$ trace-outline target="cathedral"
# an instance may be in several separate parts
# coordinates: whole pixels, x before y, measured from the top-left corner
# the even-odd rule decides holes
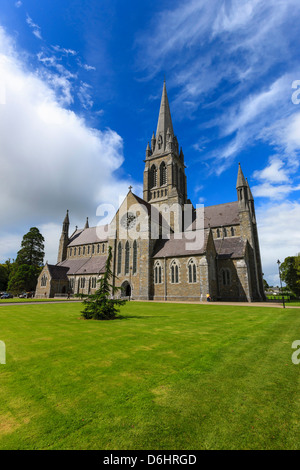
[[[174,133],[166,87],[164,82],[156,131],[146,149],[143,183],[143,198],[134,194],[131,188],[109,225],[90,227],[87,219],[84,227],[69,234],[69,212],[65,217],[59,242],[57,264],[53,265],[46,263],[38,279],[36,290],[36,298],[63,296],[75,294],[92,294],[97,288],[97,282],[104,272],[109,246],[112,251],[112,269],[115,275],[114,282],[119,289],[117,295],[126,297],[132,300],[185,301],[203,301],[209,296],[212,300],[253,302],[265,300],[260,252],[254,202],[251,190],[239,163],[236,187],[237,201],[206,207],[200,206],[195,208],[187,196],[187,185],[183,152]]]

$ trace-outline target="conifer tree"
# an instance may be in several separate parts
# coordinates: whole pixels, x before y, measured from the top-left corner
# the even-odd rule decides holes
[[[121,299],[114,299],[113,297],[116,292],[120,289],[110,282],[116,277],[111,270],[112,252],[111,246],[108,250],[108,256],[105,267],[105,272],[99,281],[99,287],[94,294],[89,295],[84,301],[84,310],[81,312],[84,319],[108,320],[115,319],[118,314],[120,306],[125,304],[127,300]]]
[[[18,251],[16,259],[9,275],[8,291],[15,294],[27,291],[34,291],[35,289],[38,277],[42,269],[44,254],[44,238],[37,227],[32,227],[23,237],[21,244],[21,249]]]

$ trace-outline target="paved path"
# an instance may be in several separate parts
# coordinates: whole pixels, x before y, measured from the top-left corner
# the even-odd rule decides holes
[[[12,302],[14,301],[8,302],[1,302],[0,300],[0,306],[7,306],[26,305],[31,305],[52,304],[63,303],[78,302],[82,302],[82,300],[78,299],[72,299],[68,300],[51,300],[47,301],[47,300],[43,301],[39,301],[19,302]]]
[[[136,302],[141,302],[164,303],[175,303],[205,305],[221,305],[244,306],[251,307],[249,306],[258,307],[270,307],[283,308],[283,307],[282,303],[262,302],[254,302],[250,303],[246,302],[222,302],[214,301],[210,302],[204,301],[170,301],[153,301],[155,300],[149,301],[140,301],[136,300]],[[289,306],[288,304],[284,304],[286,308],[296,308],[300,309],[300,306]]]

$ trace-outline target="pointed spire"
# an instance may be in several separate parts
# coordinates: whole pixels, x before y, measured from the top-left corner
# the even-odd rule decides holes
[[[89,225],[88,218],[87,216],[86,222],[84,228],[85,229],[89,228]]]
[[[62,227],[62,234],[65,234],[68,238],[69,227],[70,223],[69,222],[69,217],[68,212],[69,212],[67,209],[66,215],[63,222]]]
[[[151,140],[151,147],[152,153],[154,152],[155,148],[156,141],[154,132],[153,130],[153,134]]]
[[[149,141],[146,149],[146,158],[149,158],[151,155],[151,149],[150,148]]]
[[[170,134],[174,136],[172,121],[166,88],[166,84],[164,80],[163,89],[157,126],[156,135],[156,141],[158,144],[158,150],[162,151],[165,149],[167,130],[169,130]],[[162,143],[159,142],[162,140]]]
[[[63,222],[63,224],[69,224],[69,214],[68,216],[69,210],[67,210],[65,218]]]
[[[183,162],[184,160],[184,155],[182,150],[182,146],[180,149],[180,158]]]
[[[238,174],[236,188],[246,187],[247,186],[246,181],[241,168],[240,161],[239,164]]]
[[[254,200],[249,184],[247,179],[246,177],[246,182],[248,193],[248,200],[250,201],[254,201]]]

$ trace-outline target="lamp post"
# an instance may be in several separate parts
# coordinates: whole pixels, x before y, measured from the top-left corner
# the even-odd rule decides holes
[[[282,294],[283,308],[285,308],[285,304],[284,297],[282,290],[282,281],[281,277],[280,268],[281,263],[280,260],[277,260],[278,268],[279,272],[279,276],[281,289]]]

